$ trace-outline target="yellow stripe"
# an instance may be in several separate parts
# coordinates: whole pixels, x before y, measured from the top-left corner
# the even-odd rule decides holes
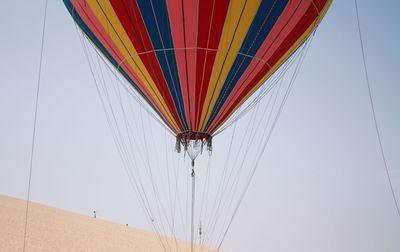
[[[108,33],[113,41],[120,50],[126,60],[140,79],[148,89],[150,93],[155,99],[155,100],[160,107],[164,109],[165,113],[173,124],[173,128],[178,132],[180,131],[176,121],[173,118],[164,100],[143,63],[118,18],[110,2],[109,1],[87,0],[87,2],[101,24]],[[106,12],[106,15],[103,13]]]
[[[322,10],[319,16],[310,26],[303,34],[285,54],[262,79],[236,106],[230,113],[226,118],[220,125],[223,125],[238,108],[256,91],[257,91],[260,86],[264,84],[271,75],[294,53],[305,41],[310,35],[317,27],[322,20],[330,6],[332,2],[332,0],[328,0],[325,6]]]
[[[222,34],[211,76],[210,81],[202,111],[202,114],[200,122],[202,127],[199,131],[203,131],[207,120],[211,115],[212,110],[218,97],[224,83],[235,59],[259,7],[261,0],[232,0],[229,7]]]

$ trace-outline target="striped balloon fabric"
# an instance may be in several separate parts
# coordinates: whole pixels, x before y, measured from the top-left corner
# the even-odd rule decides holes
[[[86,36],[158,114],[180,139],[208,139],[229,118],[231,114],[259,88],[308,37],[320,22],[329,7],[331,0],[64,0],[65,5],[78,25]]]

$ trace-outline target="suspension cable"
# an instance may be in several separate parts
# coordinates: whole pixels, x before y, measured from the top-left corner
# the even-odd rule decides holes
[[[368,71],[366,63],[365,52],[360,23],[359,13],[358,9],[357,0],[355,0],[355,6],[357,22],[359,38],[360,42],[360,46],[362,54],[363,65],[366,81],[371,109],[372,114],[376,133],[379,144],[380,152],[384,165],[386,174],[390,189],[393,199],[397,212],[397,213],[400,218],[400,211],[399,206],[393,186],[389,171],[387,162],[384,149],[383,146],[380,132],[376,116],[376,113],[373,100],[370,83]]]
[[[94,60],[91,56],[85,43],[82,35],[81,43],[90,68],[97,91],[111,132],[118,151],[121,156],[122,163],[126,173],[127,173],[129,181],[132,187],[133,191],[137,193],[140,204],[147,215],[150,223],[159,240],[161,247],[164,251],[167,251],[166,245],[163,241],[161,235],[161,229],[158,223],[154,221],[154,214],[142,184],[129,168],[131,166],[137,166],[134,161],[129,156],[126,144],[121,135],[121,130],[117,122],[115,113],[105,84],[105,80],[99,62],[98,65],[100,73],[97,72]],[[101,93],[101,89],[103,88],[104,98]],[[98,81],[95,75],[100,76]]]
[[[192,181],[192,194],[191,211],[191,252],[194,252],[194,219],[195,199],[195,179],[194,160],[192,160],[192,171],[191,175]]]
[[[299,72],[312,40],[313,36],[312,36],[306,42],[305,48],[297,64],[293,74],[289,82],[289,85],[285,93],[282,101],[279,106],[278,110],[275,116],[269,129],[265,128],[260,138],[264,140],[260,144],[258,153],[246,180],[244,187],[240,195],[230,219],[228,224],[226,228],[223,233],[223,235],[217,246],[217,251],[220,251],[222,244],[225,239],[228,232],[241,204],[250,184],[251,181],[259,165],[259,163],[268,144],[271,136],[275,128],[277,122],[283,110],[296,78]]]
[[[27,197],[25,213],[24,235],[23,248],[23,252],[25,251],[26,247],[26,241],[28,221],[29,205],[30,199],[31,183],[33,167],[34,152],[36,139],[37,121],[38,109],[40,89],[41,77],[43,57],[44,45],[45,30],[46,26],[47,8],[47,0],[45,0],[45,5],[41,39],[41,46],[39,62],[38,76],[36,89],[35,106],[33,126],[30,157],[29,172],[28,182]]]

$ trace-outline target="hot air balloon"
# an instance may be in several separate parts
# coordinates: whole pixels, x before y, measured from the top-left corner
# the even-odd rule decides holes
[[[322,19],[332,0],[184,0],[123,0],[107,1],[85,0],[63,0],[66,6],[77,24],[86,36],[142,97],[161,119],[176,135],[176,150],[180,151],[182,145],[185,150],[192,149],[194,154],[205,145],[208,150],[212,150],[212,136],[240,105],[244,103],[296,50],[311,34]]]
[[[182,224],[181,238],[187,239],[188,229],[182,213],[191,207],[191,251],[195,250],[194,244],[212,244],[211,240],[216,238],[218,250],[223,241],[257,167],[283,104],[275,106],[280,95],[280,85],[276,84],[284,74],[293,59],[302,58],[305,46],[330,6],[331,0],[103,0],[63,0],[75,23],[86,39],[82,39],[84,49],[118,150],[130,180],[146,215],[155,232],[176,237],[178,226]],[[213,148],[213,138],[234,123],[229,146],[223,152],[227,153],[226,160],[218,162],[220,169],[203,169],[208,175],[199,178],[203,187],[200,208],[196,215],[194,160],[203,161],[198,156],[204,148],[211,152]],[[168,157],[168,151],[159,151],[163,139],[159,131],[155,134],[142,116],[142,108],[149,112],[167,130],[174,135],[169,144],[175,143],[175,151],[187,153],[191,160],[192,172],[179,169],[180,163],[176,156]],[[262,100],[265,95],[270,95],[263,109],[254,109],[246,127],[239,129],[243,138],[238,145],[233,144],[238,119]],[[107,87],[107,82],[117,81],[105,78],[104,65],[108,67],[126,90],[140,105],[139,111],[132,109],[129,99],[125,100],[119,89],[121,85]],[[174,250],[173,240],[160,238],[164,250]],[[186,178],[192,180],[192,200],[188,203],[189,187]],[[117,105],[113,106],[109,92],[114,93]],[[89,40],[95,49],[90,51],[85,44]],[[195,222],[199,223],[199,234],[195,234]],[[210,184],[214,178],[216,182],[211,194]],[[286,100],[288,92],[283,92],[282,101]],[[179,198],[187,198],[186,203],[180,203]],[[161,191],[162,184],[167,182],[168,186]],[[249,146],[254,146],[255,151],[249,151]],[[164,163],[158,162],[165,155]],[[169,142],[165,134],[165,145]],[[214,198],[209,204],[207,198]],[[93,50],[97,55],[91,56]],[[163,191],[166,195],[160,196]]]

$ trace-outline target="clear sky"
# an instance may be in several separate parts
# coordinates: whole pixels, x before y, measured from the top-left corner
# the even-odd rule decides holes
[[[400,219],[397,215],[389,188],[375,133],[363,69],[353,1],[335,0],[316,34],[284,110],[274,131],[259,168],[223,246],[228,251],[288,251],[311,252],[328,251],[369,252],[375,251],[400,252]],[[37,145],[34,162],[31,200],[49,205],[88,215],[95,209],[101,218],[120,223],[149,229],[130,187],[105,119],[73,21],[61,1],[49,1],[38,120]],[[39,1],[6,1],[2,3],[0,53],[0,193],[26,199],[30,147],[44,5]],[[400,199],[400,89],[398,73],[400,69],[400,35],[399,0],[380,1],[359,0],[359,8],[368,68],[379,125],[396,196]],[[215,148],[229,144],[228,135],[221,135],[215,142]]]

